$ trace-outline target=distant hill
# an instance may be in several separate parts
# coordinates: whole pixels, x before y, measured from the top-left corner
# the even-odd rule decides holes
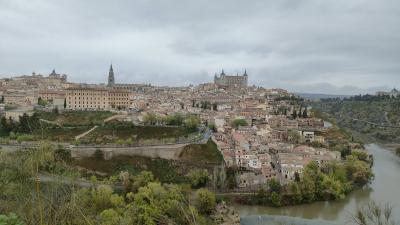
[[[347,128],[351,130],[382,142],[400,143],[400,98],[395,99],[393,98],[387,98],[372,96],[366,96],[362,97],[355,97],[350,99],[329,101],[325,100],[318,102],[314,102],[311,106],[315,109],[328,114],[339,126]]]
[[[303,98],[311,100],[315,100],[331,98],[338,98],[342,99],[346,97],[350,97],[350,95],[340,95],[328,94],[324,94],[306,93],[294,93],[297,95]]]

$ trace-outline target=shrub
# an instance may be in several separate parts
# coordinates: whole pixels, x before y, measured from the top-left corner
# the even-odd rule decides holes
[[[246,120],[242,119],[236,119],[232,121],[232,126],[236,128],[238,128],[240,126],[248,126],[248,124]]]
[[[0,213],[0,224],[3,225],[23,225],[23,224],[22,220],[17,217],[19,216],[17,216],[13,213],[12,213],[8,215],[1,215]]]
[[[189,179],[192,187],[195,188],[204,187],[207,183],[209,179],[207,170],[202,170],[196,169],[190,171],[187,176]]]
[[[24,141],[35,141],[35,137],[33,135],[23,134],[22,135],[18,135],[16,139],[19,143],[23,142]]]
[[[202,188],[204,189],[199,189],[196,193],[196,207],[201,214],[205,214],[208,215],[212,213],[215,209],[216,205],[216,201],[215,194],[206,189]]]

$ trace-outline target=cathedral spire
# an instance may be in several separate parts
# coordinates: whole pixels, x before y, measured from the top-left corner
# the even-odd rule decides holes
[[[109,71],[108,80],[108,86],[113,86],[115,82],[114,74],[113,69],[112,63],[111,63]]]

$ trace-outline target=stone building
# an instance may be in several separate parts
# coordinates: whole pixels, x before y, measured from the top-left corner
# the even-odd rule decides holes
[[[60,99],[64,100],[65,98],[65,91],[61,90],[53,90],[45,89],[47,90],[43,90],[39,91],[38,96],[40,98],[43,100],[48,101],[54,101],[56,99]]]
[[[108,91],[109,103],[111,108],[124,109],[131,107],[133,99],[133,93],[127,90],[124,90],[112,89]]]
[[[131,103],[133,95],[133,93],[129,91],[125,90],[118,90],[100,87],[88,87],[82,86],[80,87],[74,87],[66,89],[66,93],[67,109],[74,110],[107,110],[115,108],[116,109],[126,109],[131,107]]]
[[[77,87],[74,87],[66,89],[66,93],[67,109],[74,110],[109,110],[109,102],[108,89],[104,88]]]
[[[218,77],[216,73],[214,79],[214,84],[220,87],[237,88],[246,88],[248,85],[248,76],[246,70],[243,75],[238,75],[234,76],[230,75],[226,75],[224,72],[224,70],[223,69],[219,77]]]

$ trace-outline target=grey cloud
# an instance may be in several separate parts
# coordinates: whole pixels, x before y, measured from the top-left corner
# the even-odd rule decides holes
[[[47,73],[54,67],[60,72],[69,74],[71,80],[79,82],[105,82],[108,65],[111,60],[116,64],[116,79],[121,82],[139,82],[163,85],[185,85],[211,81],[214,73],[223,68],[233,74],[248,69],[251,83],[268,87],[280,87],[302,92],[347,94],[373,91],[377,88],[399,87],[400,57],[400,2],[396,0],[285,0],[281,1],[267,0],[241,1],[237,0],[205,1],[189,1],[121,0],[113,1],[91,0],[84,1],[76,0],[16,0],[10,1],[0,0],[0,75],[28,74],[32,71]]]

